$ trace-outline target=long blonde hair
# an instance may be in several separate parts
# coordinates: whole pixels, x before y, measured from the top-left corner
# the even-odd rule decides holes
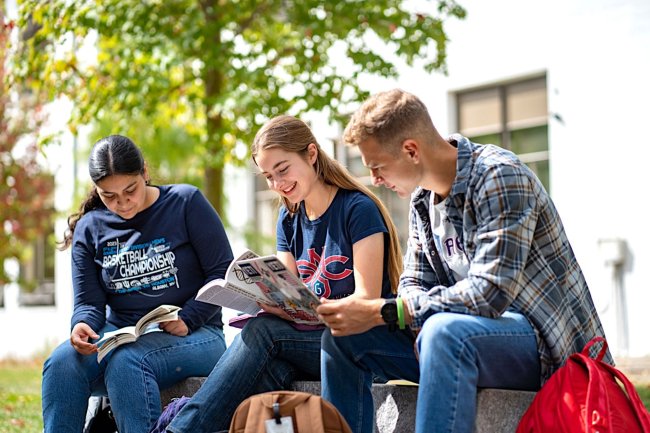
[[[387,265],[388,263],[388,275],[392,292],[396,293],[400,275],[402,271],[402,256],[397,231],[388,211],[382,202],[365,186],[350,174],[348,170],[337,161],[329,157],[321,148],[308,125],[293,116],[281,115],[270,120],[258,131],[253,142],[251,150],[253,161],[256,162],[256,156],[263,150],[274,148],[279,148],[288,152],[298,153],[307,160],[308,147],[311,143],[315,144],[317,151],[317,158],[313,166],[317,174],[326,184],[333,185],[342,189],[359,191],[368,196],[378,207],[388,231],[389,239]],[[295,214],[299,209],[300,203],[292,203],[285,197],[281,197],[281,202],[291,214]]]

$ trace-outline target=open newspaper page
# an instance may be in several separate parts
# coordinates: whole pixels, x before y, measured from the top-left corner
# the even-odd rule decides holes
[[[313,325],[320,323],[315,309],[320,302],[317,296],[296,276],[286,269],[282,263],[275,255],[260,257],[256,254],[247,250],[231,263],[226,273],[225,279],[218,279],[210,281],[199,290],[196,299],[205,302],[229,308],[253,316],[257,315],[260,311],[259,303],[279,307],[286,312],[296,323]]]
[[[320,303],[319,298],[296,276],[288,270],[275,255],[238,261],[238,266],[250,280],[256,284],[265,296],[287,313],[296,323],[307,324],[317,324],[321,323],[316,312],[316,308]]]
[[[196,299],[200,301],[233,309],[234,310],[253,315],[260,311],[259,302],[272,305],[272,301],[266,297],[259,287],[239,268],[238,261],[260,257],[250,250],[247,250],[233,261],[226,272],[225,279],[215,279],[205,284],[198,292]]]

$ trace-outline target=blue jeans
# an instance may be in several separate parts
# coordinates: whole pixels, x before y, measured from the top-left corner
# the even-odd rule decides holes
[[[520,314],[507,312],[497,319],[450,313],[437,313],[428,318],[416,340],[409,330],[389,332],[386,326],[376,327],[365,333],[346,337],[334,337],[327,331],[323,333],[321,366],[323,397],[335,405],[350,425],[354,433],[372,433],[374,429],[374,408],[371,390],[374,375],[384,380],[403,379],[419,383],[415,433],[473,432],[475,423],[477,387],[529,390],[537,390],[540,385],[540,369],[535,332],[525,317]],[[414,352],[414,342],[419,352],[419,361]]]
[[[232,416],[240,403],[251,395],[274,390],[287,389],[295,378],[316,379],[320,376],[320,347],[322,330],[298,331],[286,321],[274,316],[261,316],[249,320],[240,333],[236,337],[201,387],[167,427],[167,432],[184,433],[208,433],[223,430],[228,430]]]
[[[159,389],[164,389],[185,378],[192,376],[205,376],[210,372],[226,348],[223,332],[219,327],[207,325],[182,338],[163,332],[155,332],[141,336],[136,342],[116,348],[98,365],[96,354],[85,356],[77,353],[68,341],[58,346],[44,364],[42,387],[43,420],[45,433],[80,433],[83,429],[89,396],[94,395],[108,395],[120,433],[147,433],[161,414],[161,403]],[[106,325],[99,335],[116,328],[112,325]]]

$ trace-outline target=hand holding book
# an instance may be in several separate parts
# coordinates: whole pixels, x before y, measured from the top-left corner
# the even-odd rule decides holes
[[[163,322],[178,320],[178,313],[182,308],[172,305],[161,305],[148,313],[139,320],[135,326],[124,327],[117,330],[105,333],[101,339],[97,342],[98,348],[97,362],[100,363],[105,356],[111,351],[117,347],[124,344],[135,342],[140,336],[150,332],[161,332],[159,324]]]

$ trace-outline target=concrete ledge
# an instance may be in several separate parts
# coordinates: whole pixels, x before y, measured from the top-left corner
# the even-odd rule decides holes
[[[530,404],[536,393],[532,392],[494,389],[480,389],[477,398],[477,415],[475,433],[514,433],[521,417]],[[376,411],[376,433],[408,433],[414,431],[415,414],[418,386],[397,384],[373,384],[373,395]],[[192,377],[161,392],[162,403],[166,406],[173,397],[190,396],[196,392],[206,378]],[[320,395],[320,382],[304,381],[297,381],[290,387],[296,390]]]
[[[477,415],[475,429],[476,433],[494,433],[501,432],[505,433],[510,432],[515,433],[518,424],[521,418],[531,403],[536,394],[535,392],[485,388],[479,390],[477,398]]]

